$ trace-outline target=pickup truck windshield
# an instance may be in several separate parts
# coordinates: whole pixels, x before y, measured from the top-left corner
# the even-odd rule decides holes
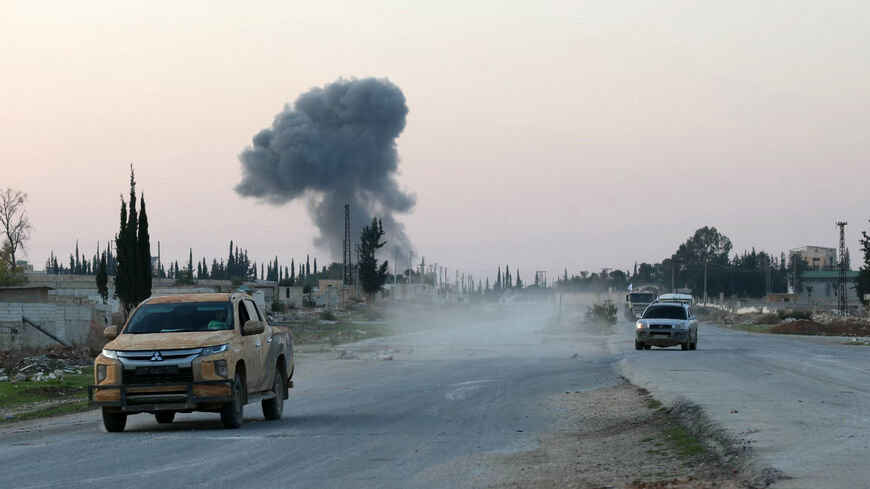
[[[230,302],[195,302],[189,303],[145,304],[137,310],[125,329],[123,333],[130,334],[182,332],[228,330],[233,329],[232,315],[232,306]]]
[[[680,306],[675,306],[655,305],[647,308],[643,315],[644,319],[652,318],[653,319],[672,319],[683,320],[687,319],[686,313],[684,308]]]

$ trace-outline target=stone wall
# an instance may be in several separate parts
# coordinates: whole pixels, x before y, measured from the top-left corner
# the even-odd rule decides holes
[[[86,305],[65,305],[45,303],[0,303],[0,350],[44,347],[58,344],[55,341],[22,320],[22,315],[38,324],[44,329],[71,345],[86,345],[92,316],[90,307]]]

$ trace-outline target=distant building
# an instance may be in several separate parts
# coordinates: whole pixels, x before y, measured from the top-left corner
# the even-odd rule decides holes
[[[34,266],[27,261],[23,260],[16,260],[16,264],[17,266],[22,268],[25,272],[33,272],[34,270]]]
[[[54,290],[54,288],[46,285],[24,285],[20,286],[8,286],[0,287],[0,302],[7,303],[48,303],[49,290]]]
[[[339,279],[320,279],[318,282],[318,289],[321,291],[325,291],[332,287],[339,289],[343,287],[343,280]]]
[[[837,266],[837,250],[833,248],[814,246],[806,246],[789,250],[790,255],[799,254],[810,270],[817,271],[835,270]]]
[[[798,301],[802,302],[816,302],[822,304],[836,304],[839,279],[839,271],[807,271],[800,274],[800,282],[801,290]],[[858,298],[855,286],[859,271],[846,271],[846,282],[847,299],[849,303],[854,304],[858,302]]]

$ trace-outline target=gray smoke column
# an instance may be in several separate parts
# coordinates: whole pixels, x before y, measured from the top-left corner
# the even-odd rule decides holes
[[[390,250],[395,244],[408,251],[410,244],[402,224],[396,221],[395,214],[409,212],[415,204],[415,196],[401,191],[395,178],[399,161],[395,140],[403,131],[408,110],[403,93],[397,86],[385,79],[366,78],[362,79],[340,79],[321,88],[314,88],[299,96],[292,106],[288,104],[275,118],[271,128],[264,129],[254,136],[252,146],[245,148],[239,156],[242,166],[242,179],[235,189],[239,195],[253,197],[274,204],[284,204],[299,199],[307,199],[309,212],[320,233],[313,242],[319,247],[328,249],[336,259],[342,256],[344,236],[344,204],[350,204],[352,241],[357,243],[361,229],[375,216],[382,220]]]

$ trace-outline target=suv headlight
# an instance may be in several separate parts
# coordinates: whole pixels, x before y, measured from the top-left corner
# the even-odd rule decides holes
[[[117,351],[104,349],[102,351],[102,355],[107,358],[114,359],[118,359]]]
[[[200,356],[206,356],[215,354],[223,352],[229,350],[229,344],[223,344],[221,345],[205,347],[200,354]]]
[[[681,323],[679,323],[675,324],[675,328],[680,329],[686,329],[687,327],[687,323],[683,322]]]
[[[644,326],[642,322],[638,321],[636,324],[636,329],[642,329]]]

